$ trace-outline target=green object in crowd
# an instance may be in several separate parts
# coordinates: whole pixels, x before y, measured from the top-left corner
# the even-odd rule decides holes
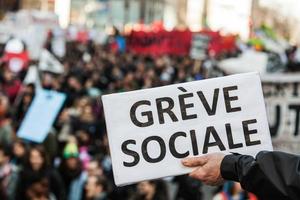
[[[261,26],[261,30],[263,30],[266,36],[274,40],[276,40],[277,37],[275,31],[270,27],[264,24]]]
[[[65,147],[63,153],[64,158],[68,158],[75,157],[77,158],[79,155],[79,153],[77,145],[74,143],[68,143]]]
[[[259,38],[250,38],[248,42],[249,45],[254,46],[259,46],[264,47],[265,46],[263,41]]]

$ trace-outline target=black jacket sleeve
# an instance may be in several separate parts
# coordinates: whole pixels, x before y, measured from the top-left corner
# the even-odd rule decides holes
[[[226,155],[221,164],[221,174],[224,179],[229,180],[238,181],[244,189],[257,195],[260,200],[300,200],[300,156],[281,152],[270,152],[262,151],[257,155],[255,159],[253,157],[244,155]]]

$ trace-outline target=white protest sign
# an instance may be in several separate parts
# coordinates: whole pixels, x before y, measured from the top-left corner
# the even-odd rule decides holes
[[[43,71],[47,71],[52,72],[58,74],[60,74],[64,72],[64,68],[62,64],[56,59],[54,55],[51,54],[48,50],[44,49],[43,49],[40,55],[39,69]]]
[[[207,57],[206,52],[208,48],[208,44],[210,40],[210,37],[206,35],[202,34],[198,33],[200,34],[193,34],[192,43],[192,47],[190,52],[190,56],[194,59],[203,59]]]
[[[268,56],[267,53],[254,51],[255,50],[245,50],[239,57],[235,58],[231,58],[225,59],[219,62],[218,64],[218,68],[228,74],[241,73],[257,71],[261,73],[262,74],[266,73],[267,69],[268,60]]]
[[[273,144],[275,150],[279,150],[296,154],[299,154],[300,150],[300,117],[300,73],[280,73],[276,74],[268,74],[261,76],[266,107]]]
[[[53,31],[53,36],[54,36],[51,42],[52,48],[52,52],[53,50],[54,55],[60,58],[64,57],[66,52],[66,43],[65,34],[64,30],[57,27]]]
[[[241,74],[212,79],[197,81],[123,93],[104,95],[103,100],[108,136],[115,182],[119,186],[145,180],[189,173],[192,169],[182,166],[181,161],[184,157],[202,155],[214,152],[228,153],[233,152],[255,156],[260,150],[272,150],[271,141],[260,79],[258,73]]]
[[[66,98],[66,94],[54,91],[39,89],[30,106],[27,112],[17,133],[18,137],[22,138],[39,143],[43,142],[50,130]]]
[[[30,65],[28,69],[25,77],[23,81],[24,82],[22,83],[27,85],[32,83],[35,84],[35,88],[37,89],[41,89],[42,85],[41,87],[41,81],[39,76],[39,72],[37,66],[33,65]]]

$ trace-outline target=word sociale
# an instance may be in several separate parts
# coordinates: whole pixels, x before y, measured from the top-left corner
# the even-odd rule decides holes
[[[187,99],[197,97],[200,101],[208,116],[216,115],[217,107],[221,95],[220,88],[214,88],[212,102],[209,103],[205,95],[201,90],[195,93],[188,93],[183,87],[178,87],[178,89],[185,93],[178,95],[178,99],[181,116],[176,116],[174,111],[175,104],[173,99],[169,97],[163,97],[155,99],[155,103],[153,106],[149,100],[141,100],[133,104],[130,109],[130,117],[131,121],[135,126],[143,128],[153,126],[155,117],[157,117],[159,124],[165,124],[165,117],[168,116],[173,122],[177,122],[180,120],[187,120],[196,119],[198,116],[194,113],[189,113],[188,109],[194,108],[194,103],[187,103]],[[157,135],[147,137],[142,141],[141,146],[140,153],[129,147],[133,145],[137,145],[137,141],[133,139],[130,139],[123,142],[121,146],[122,152],[127,155],[132,157],[132,162],[123,161],[123,165],[126,167],[132,167],[137,165],[140,161],[142,156],[147,163],[156,163],[161,161],[165,158],[168,148],[172,156],[179,159],[192,155],[194,156],[199,155],[199,149],[196,131],[193,129],[187,133],[182,131],[174,132],[166,143],[163,138]],[[222,151],[226,150],[224,143],[220,137],[214,126],[206,126],[204,141],[203,143],[202,154],[207,154],[210,147],[218,147]],[[238,86],[235,85],[221,88],[223,95],[226,113],[242,112],[242,108],[239,106],[232,106],[232,102],[239,100],[238,96],[232,95],[233,92],[238,90]],[[261,140],[251,140],[251,135],[258,133],[257,129],[253,129],[249,128],[249,125],[257,123],[257,120],[254,118],[241,121],[246,146],[258,145],[261,144]],[[229,149],[242,148],[244,143],[236,143],[233,136],[231,124],[226,122],[224,126],[225,130]],[[192,151],[179,152],[176,148],[175,142],[182,139],[190,140]],[[159,145],[160,151],[159,155],[154,157],[149,154],[148,149],[149,142],[155,142]],[[146,107],[147,111],[138,112],[140,107]],[[157,110],[157,116],[154,115],[153,109]],[[142,118],[144,120],[138,120]]]

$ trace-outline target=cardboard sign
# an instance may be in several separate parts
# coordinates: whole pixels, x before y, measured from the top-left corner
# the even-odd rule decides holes
[[[37,93],[33,100],[17,133],[18,137],[22,138],[39,143],[43,142],[50,130],[54,121],[64,102],[66,98],[65,94],[54,91],[50,91],[39,89]]]
[[[162,87],[108,95],[103,96],[103,102],[115,181],[116,185],[123,185],[145,180],[189,173],[192,169],[184,167],[181,163],[182,158],[192,156],[198,156],[214,152],[228,153],[233,152],[255,156],[260,150],[272,150],[272,146],[260,80],[258,73],[248,73],[219,78],[190,82]]]

